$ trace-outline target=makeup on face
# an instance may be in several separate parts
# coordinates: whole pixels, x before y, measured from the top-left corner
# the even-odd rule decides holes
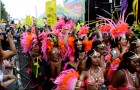
[[[100,58],[100,53],[99,53],[95,51],[95,52],[90,55],[90,57],[92,61],[92,65],[94,65],[98,66],[100,64],[100,60],[101,56]]]
[[[133,68],[139,68],[139,60],[140,58],[137,56],[135,55],[129,58],[133,60],[131,60],[131,66],[132,64]]]

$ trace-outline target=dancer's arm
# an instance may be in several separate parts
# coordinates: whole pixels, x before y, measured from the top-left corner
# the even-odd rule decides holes
[[[82,72],[76,84],[75,90],[80,90],[80,89],[85,78],[87,73],[87,71],[82,71]]]

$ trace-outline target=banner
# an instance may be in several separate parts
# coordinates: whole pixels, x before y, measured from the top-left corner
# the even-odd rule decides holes
[[[85,13],[85,0],[65,0],[64,3],[64,8],[65,8],[68,13],[69,11],[69,16],[68,14],[69,18],[76,19],[84,21]]]
[[[3,18],[1,21],[0,19],[0,23],[6,22]]]
[[[46,12],[47,24],[51,26],[54,26],[57,21],[56,10],[56,0],[52,0],[47,2],[46,3]]]
[[[26,16],[25,23],[23,24],[30,26],[31,28],[33,24],[32,17],[30,16]]]

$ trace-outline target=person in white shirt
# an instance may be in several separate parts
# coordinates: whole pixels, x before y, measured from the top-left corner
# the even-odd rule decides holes
[[[10,32],[8,32],[7,37],[10,47],[10,50],[3,50],[1,46],[1,41],[0,44],[0,88],[6,89],[8,85],[15,81],[16,77],[13,75],[4,75],[2,69],[3,71],[4,66],[3,68],[3,60],[8,59],[15,55],[16,54],[16,50],[13,40],[12,36]],[[3,40],[3,36],[0,30],[0,41]],[[2,81],[7,80],[4,82]]]

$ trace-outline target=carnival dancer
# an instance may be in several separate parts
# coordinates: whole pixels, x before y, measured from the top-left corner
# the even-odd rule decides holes
[[[105,78],[104,80],[104,75],[105,69],[103,69],[103,68],[99,66],[100,62],[100,53],[92,49],[92,50],[89,51],[87,55],[88,57],[87,61],[87,65],[86,66],[88,70],[87,71],[83,71],[80,76],[77,82],[75,89],[78,90],[99,90],[100,86],[104,84]]]
[[[89,41],[88,38],[83,38],[84,36],[87,37],[87,29],[88,31],[87,27],[82,27],[79,32],[78,35],[79,36],[75,36],[71,35],[71,33],[68,35],[67,44],[66,44],[68,48],[67,47],[67,51],[66,54],[69,60],[65,65],[63,71],[59,75],[54,82],[57,85],[55,89],[57,90],[61,89],[70,90],[74,90],[75,88],[76,82],[78,78],[80,72],[81,73],[84,69],[85,71],[86,62],[87,58],[86,57],[87,51],[89,51],[91,49],[92,45],[92,41]],[[68,28],[68,33],[69,31],[70,30],[71,32],[71,29],[69,29]],[[81,38],[78,38],[79,37]]]
[[[73,69],[77,70],[78,65],[77,67],[78,63],[79,54],[80,52],[84,54],[83,52],[85,52],[85,47],[83,43],[82,44],[82,40],[78,39],[74,40],[74,50],[75,48],[74,52],[75,50],[74,55],[74,59],[73,57],[74,61],[70,61],[66,68],[67,69],[73,68]],[[83,55],[84,58],[86,55]]]
[[[137,89],[139,90],[139,81],[138,77],[136,73],[139,66],[138,59],[139,61],[139,59],[136,53],[135,53],[131,51],[124,53],[123,57],[121,58],[123,59],[120,64],[116,73],[113,77],[109,87],[108,86],[109,90],[137,90]]]
[[[63,62],[62,58],[65,51],[65,47],[63,42],[60,40],[58,38],[55,34],[51,33],[49,33],[48,35],[47,33],[47,38],[44,38],[43,42],[42,40],[42,47],[43,55],[46,57],[42,57],[46,59],[49,64],[48,68],[49,72],[48,73],[48,78],[47,76],[48,80],[48,88],[52,89],[54,86],[53,82],[62,70],[62,60]]]
[[[108,60],[106,62],[105,57],[107,53],[105,51],[105,45],[99,40],[97,40],[93,42],[92,45],[92,49],[93,49],[97,51],[101,54],[100,66],[104,68],[106,68],[106,63]]]

